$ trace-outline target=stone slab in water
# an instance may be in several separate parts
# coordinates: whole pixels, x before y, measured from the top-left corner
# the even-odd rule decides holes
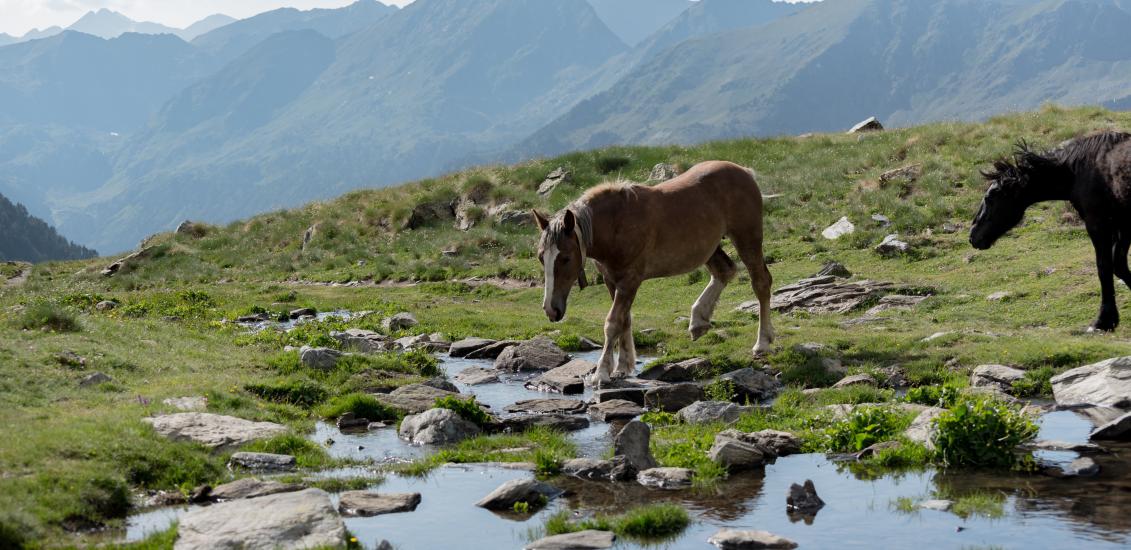
[[[722,529],[709,538],[707,542],[722,550],[790,549],[795,548],[799,545],[792,541],[766,531]]]
[[[298,491],[305,488],[297,484],[251,478],[244,478],[232,482],[217,486],[210,491],[209,498],[221,501],[233,500],[247,498],[254,498],[274,494]]]
[[[1072,369],[1050,379],[1057,405],[1066,406],[1093,405],[1126,409],[1131,408],[1131,356],[1107,359],[1101,362]]]
[[[216,449],[234,448],[258,439],[271,437],[288,432],[287,427],[271,422],[256,422],[230,416],[195,412],[188,412],[163,415],[142,419],[152,425],[157,433],[175,441],[191,441]]]
[[[712,368],[709,360],[701,358],[694,358],[676,363],[655,366],[644,371],[638,377],[642,379],[653,380],[672,383],[679,382],[688,382],[708,374]]]
[[[516,503],[524,502],[529,504],[532,511],[540,507],[538,503],[543,503],[559,495],[561,491],[551,485],[532,479],[516,479],[504,483],[478,502],[476,506],[492,510],[513,510]]]
[[[577,532],[551,536],[540,539],[526,546],[524,550],[598,550],[612,547],[616,539],[614,534],[608,531],[587,530]]]
[[[544,427],[562,431],[576,431],[590,427],[590,422],[586,417],[563,414],[535,414],[519,414],[501,419],[500,422],[504,429],[509,429],[514,432],[521,432],[534,427]]]
[[[526,341],[502,351],[495,360],[494,367],[499,370],[514,372],[534,370],[535,371],[547,371],[563,365],[569,361],[569,356],[555,344],[547,338],[540,337]]]
[[[384,514],[410,512],[415,510],[421,501],[421,495],[417,493],[380,493],[369,491],[348,491],[341,494],[339,504],[339,510],[343,515],[352,516],[369,517]]]
[[[693,477],[693,471],[687,468],[659,467],[640,471],[637,475],[637,482],[646,487],[669,490],[674,490],[687,488],[692,485]]]
[[[588,408],[589,415],[597,420],[607,422],[613,420],[626,419],[630,419],[643,414],[644,409],[635,403],[625,400],[613,399],[615,400],[606,401],[592,405]]]
[[[549,398],[545,399],[535,399],[519,401],[504,408],[505,411],[515,413],[560,414],[577,414],[585,412],[586,408],[585,403],[579,400],[571,399]]]
[[[645,401],[646,388],[636,387],[630,388],[613,388],[596,390],[593,394],[591,400],[595,403],[602,403],[614,400],[622,400],[629,401],[639,406],[643,406]]]
[[[418,414],[406,416],[402,421],[398,432],[399,436],[415,445],[439,445],[455,443],[479,434],[481,430],[478,426],[462,418],[455,412],[449,409],[433,408]]]
[[[449,356],[455,358],[462,358],[489,345],[497,343],[495,340],[480,338],[466,338],[452,343],[449,349]]]
[[[667,412],[676,412],[700,400],[705,396],[703,390],[698,384],[688,382],[673,384],[648,390],[645,394],[645,406],[650,409],[657,409]]]
[[[1088,437],[1092,440],[1116,440],[1120,441],[1131,440],[1131,413],[1127,413],[1095,429]]]
[[[456,374],[453,378],[456,381],[470,386],[499,382],[499,373],[493,369],[488,369],[476,367],[469,367]]]
[[[472,395],[464,395],[447,391],[424,384],[410,384],[398,388],[387,394],[374,394],[375,398],[384,404],[404,411],[410,414],[418,414],[435,407],[435,399],[452,396],[463,399],[473,399]]]
[[[535,391],[558,393],[566,395],[583,393],[585,386],[584,377],[596,370],[596,365],[590,361],[582,359],[574,359],[563,365],[552,369],[532,379],[525,384],[526,388]]]
[[[271,470],[274,471],[283,471],[295,469],[296,461],[295,457],[290,455],[266,453],[252,452],[238,452],[231,455],[228,465],[229,468],[239,467],[252,470],[263,471]]]
[[[346,528],[340,516],[333,506],[327,493],[319,489],[307,489],[302,491],[274,494],[251,499],[242,499],[189,510],[179,521],[174,550],[209,550],[220,549],[267,550],[323,547],[334,548],[344,547]]]
[[[468,359],[495,359],[506,349],[517,345],[521,342],[513,340],[504,340],[492,343],[470,352],[465,357]]]

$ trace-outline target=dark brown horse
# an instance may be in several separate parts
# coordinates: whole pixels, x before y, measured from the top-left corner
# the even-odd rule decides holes
[[[1119,313],[1116,305],[1113,274],[1131,288],[1131,271],[1128,266],[1128,252],[1131,245],[1131,134],[1106,131],[1073,140],[1052,151],[1041,153],[1033,152],[1022,142],[1012,159],[995,161],[993,171],[982,174],[991,183],[972,226],[969,242],[977,249],[988,249],[1001,236],[1020,223],[1027,207],[1040,201],[1067,200],[1074,206],[1082,218],[1095,250],[1102,297],[1099,315],[1089,330],[1112,331],[1119,325]]]
[[[767,351],[774,337],[769,309],[772,279],[763,258],[762,196],[750,170],[728,162],[715,161],[698,164],[682,175],[652,187],[620,183],[597,186],[550,219],[533,212],[541,233],[537,251],[545,273],[543,309],[551,321],[558,322],[565,316],[567,299],[573,284],[586,285],[584,269],[585,258],[593,258],[614,301],[604,326],[604,348],[591,384],[607,382],[611,376],[626,377],[635,371],[635,356],[630,309],[643,280],[685,274],[705,264],[712,278],[692,308],[689,331],[694,339],[703,335],[710,327],[710,319],[723,289],[734,277],[738,268],[721,247],[722,238],[729,237],[750,273],[754,290],[761,306],[759,336],[753,350],[756,355]],[[614,354],[618,355],[613,373]]]

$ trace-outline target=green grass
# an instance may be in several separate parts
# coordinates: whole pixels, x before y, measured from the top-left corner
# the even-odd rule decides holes
[[[577,449],[564,433],[553,430],[537,427],[518,434],[484,435],[462,441],[449,448],[443,449],[428,457],[417,460],[396,470],[407,475],[422,475],[446,463],[519,462],[533,463],[542,473],[551,474],[556,473],[549,466],[576,457]]]
[[[649,543],[658,543],[675,537],[684,531],[691,522],[688,512],[679,505],[667,503],[636,506],[621,514],[612,515],[600,514],[589,518],[573,519],[569,510],[562,510],[548,517],[543,526],[540,536],[549,536],[587,530],[611,531],[623,538]]]
[[[81,330],[81,326],[74,314],[58,304],[45,301],[40,301],[29,304],[13,323],[16,327],[25,330],[37,330],[53,332],[77,332]]]
[[[302,436],[293,434],[283,434],[268,439],[256,441],[242,447],[244,451],[291,455],[295,457],[297,466],[304,468],[323,468],[341,462],[332,460],[326,451],[321,446]]]
[[[454,411],[462,418],[482,428],[492,424],[492,417],[480,407],[475,398],[469,399],[463,399],[453,396],[446,396],[435,399],[435,407],[447,409]]]
[[[402,416],[400,412],[382,403],[371,395],[360,393],[351,393],[334,398],[317,409],[318,416],[329,419],[335,419],[349,411],[359,418],[366,418],[373,422],[386,421],[398,421]]]

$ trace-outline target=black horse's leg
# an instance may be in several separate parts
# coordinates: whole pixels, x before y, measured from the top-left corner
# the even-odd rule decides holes
[[[1098,274],[1101,286],[1101,305],[1099,315],[1091,327],[1092,330],[1101,331],[1112,331],[1119,325],[1119,316],[1115,298],[1113,273],[1114,267],[1112,232],[1106,229],[1100,230],[1090,228],[1089,232],[1095,249]]]
[[[1131,230],[1124,230],[1118,231],[1113,250],[1113,263],[1114,275],[1120,279],[1131,289],[1131,269],[1128,265],[1128,253],[1131,248]]]

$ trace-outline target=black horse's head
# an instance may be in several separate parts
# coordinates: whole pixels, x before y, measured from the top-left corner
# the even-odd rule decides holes
[[[1032,152],[1025,143],[1020,143],[1012,160],[995,160],[993,171],[980,173],[990,184],[973,222],[969,239],[972,246],[980,250],[988,249],[1002,236],[1021,222],[1026,208],[1042,198],[1041,188],[1053,174],[1056,163],[1049,157]]]

